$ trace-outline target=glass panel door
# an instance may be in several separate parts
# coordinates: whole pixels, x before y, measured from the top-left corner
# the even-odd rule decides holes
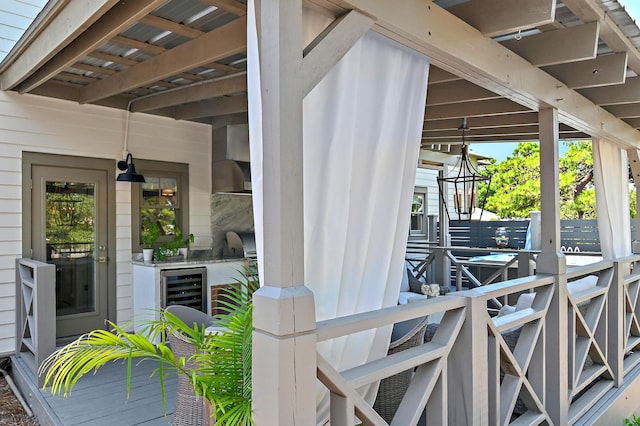
[[[56,265],[56,295],[57,337],[75,336],[97,328],[104,329],[107,316],[106,220],[106,173],[101,171],[68,169],[56,167],[33,166],[33,238],[34,258]]]

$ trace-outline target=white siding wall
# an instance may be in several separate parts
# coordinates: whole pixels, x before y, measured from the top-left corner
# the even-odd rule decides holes
[[[437,183],[438,171],[433,169],[418,167],[416,174],[415,186],[420,187],[427,188],[427,215],[439,215],[439,192]]]
[[[23,151],[38,152],[110,159],[117,160],[122,159],[124,122],[126,115],[124,111],[30,95],[19,95],[12,92],[0,92],[0,354],[12,352],[15,346],[15,282],[14,259],[21,255],[22,240],[21,217],[22,208],[21,189],[21,160]],[[135,158],[188,163],[190,172],[190,232],[197,236],[210,238],[210,183],[211,133],[210,126],[141,114],[132,114],[129,131],[129,150]],[[122,323],[132,319],[132,297],[130,184],[118,182],[116,186],[117,322]]]

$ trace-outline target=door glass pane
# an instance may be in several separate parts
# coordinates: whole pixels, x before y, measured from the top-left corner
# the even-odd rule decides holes
[[[56,264],[56,307],[58,316],[70,315],[95,311],[96,300],[94,267],[95,223],[95,184],[67,182],[46,181],[46,232],[47,263]]]

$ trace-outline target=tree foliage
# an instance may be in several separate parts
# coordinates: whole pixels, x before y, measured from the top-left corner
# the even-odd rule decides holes
[[[485,209],[496,213],[502,218],[528,218],[530,210],[540,210],[540,153],[539,144],[534,142],[521,142],[505,161],[486,166],[482,172],[493,177],[485,204]],[[577,141],[575,142],[566,142],[568,149],[559,161],[560,173],[559,177],[561,214],[561,219],[596,219],[596,210],[595,189],[593,179],[593,168],[592,145],[590,141]],[[630,199],[632,217],[635,216],[635,194]],[[480,198],[488,191],[485,185],[479,188]]]

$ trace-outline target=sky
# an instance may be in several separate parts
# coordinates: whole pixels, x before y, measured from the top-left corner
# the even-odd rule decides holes
[[[503,161],[512,154],[518,143],[477,143],[475,144],[470,144],[470,150],[477,153],[489,156],[496,159],[497,163]],[[626,10],[629,15],[635,20],[637,24],[640,24],[640,0],[617,0]],[[560,155],[562,155],[567,149],[565,145],[561,143],[560,150]]]

